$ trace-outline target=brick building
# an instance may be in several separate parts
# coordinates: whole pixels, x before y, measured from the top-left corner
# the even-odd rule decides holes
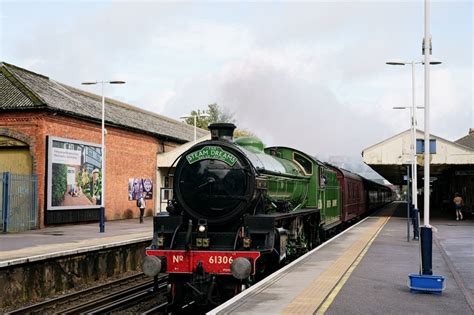
[[[37,214],[37,227],[49,224],[81,222],[98,220],[99,209],[95,192],[100,186],[94,173],[99,173],[101,157],[101,96],[89,93],[52,80],[45,76],[5,63],[0,63],[0,173],[5,172],[27,175],[36,175],[38,179],[37,188],[38,209]],[[157,154],[168,151],[177,146],[193,139],[193,127],[172,119],[152,113],[112,99],[106,99],[105,113],[106,141],[106,192],[105,196],[106,220],[111,220],[135,217],[139,214],[131,193],[133,179],[151,179],[152,183],[156,183]],[[147,203],[147,213],[151,213],[158,199],[159,187],[154,187]],[[198,130],[198,137],[207,133],[203,130]]]

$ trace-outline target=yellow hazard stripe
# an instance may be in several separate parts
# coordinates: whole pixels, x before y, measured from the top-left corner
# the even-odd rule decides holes
[[[293,300],[283,311],[281,314],[311,314],[317,311],[323,314],[331,304],[336,296],[355,268],[357,263],[361,260],[376,237],[391,217],[378,218],[378,220],[368,228],[366,232],[348,248],[345,252],[341,254],[337,260],[332,263],[330,267],[323,272],[306,288],[297,296]],[[348,276],[344,281],[343,278],[344,275]]]
[[[389,218],[386,219],[386,220],[376,233],[372,238],[364,249],[344,275],[343,277],[336,286],[323,303],[316,313],[318,315],[324,314],[333,302],[336,297],[352,273],[365,255],[368,250],[375,239],[382,229],[384,225],[388,222]]]

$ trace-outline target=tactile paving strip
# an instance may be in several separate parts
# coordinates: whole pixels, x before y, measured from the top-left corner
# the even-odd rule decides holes
[[[356,260],[364,251],[369,244],[388,221],[391,217],[381,217],[368,228],[366,232],[362,234],[360,238],[351,245],[337,260],[332,263],[330,267],[323,272],[304,290],[297,296],[293,300],[283,311],[281,314],[311,314],[317,311],[320,306],[325,300]]]

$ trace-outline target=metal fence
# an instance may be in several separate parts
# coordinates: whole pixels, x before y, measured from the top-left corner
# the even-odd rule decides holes
[[[19,232],[34,229],[37,227],[37,219],[38,203],[37,188],[38,180],[36,175],[18,175],[7,172],[5,173],[0,173],[0,202],[1,224],[3,232]]]

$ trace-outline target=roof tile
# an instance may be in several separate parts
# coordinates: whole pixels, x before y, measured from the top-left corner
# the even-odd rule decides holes
[[[4,63],[0,63],[0,107],[12,109],[29,108],[34,108],[40,105],[71,115],[100,121],[102,104],[100,96],[80,90],[52,80],[47,77]],[[194,128],[182,122],[114,100],[106,98],[105,121],[115,125],[138,130],[183,141],[193,141]],[[11,82],[15,79],[26,87],[25,92]],[[198,128],[196,136],[201,137],[206,135],[207,131]],[[15,78],[8,78],[3,73],[11,73]]]
[[[474,149],[474,129],[472,128],[471,128],[468,135],[459,139],[454,142],[456,143]]]

